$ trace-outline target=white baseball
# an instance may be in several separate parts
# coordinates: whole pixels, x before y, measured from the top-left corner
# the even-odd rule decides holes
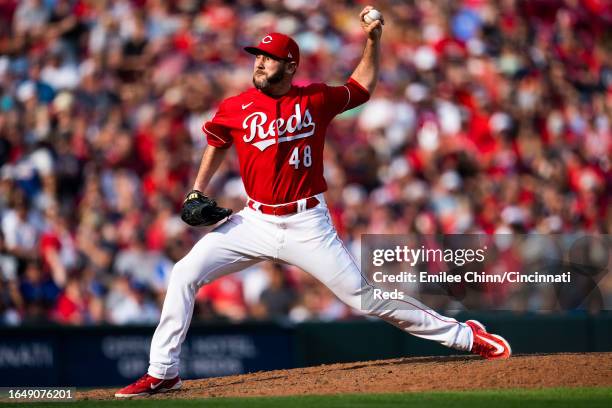
[[[368,24],[370,24],[377,20],[381,20],[382,19],[382,15],[379,11],[375,9],[371,9],[368,13],[364,15],[363,20]]]

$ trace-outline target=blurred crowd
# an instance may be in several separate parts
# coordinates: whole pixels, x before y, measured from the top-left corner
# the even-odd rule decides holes
[[[14,325],[54,321],[67,324],[99,324],[155,323],[158,319],[170,270],[206,230],[187,228],[176,215],[186,192],[190,189],[206,140],[200,129],[221,100],[251,86],[252,57],[241,49],[266,33],[279,30],[295,37],[303,53],[296,83],[323,82],[340,85],[350,76],[365,45],[357,15],[366,2],[307,0],[174,0],[0,0],[0,324]],[[566,233],[609,234],[612,226],[610,206],[612,141],[612,6],[603,0],[379,0],[374,4],[385,16],[379,85],[367,104],[339,116],[329,128],[325,153],[327,200],[339,233],[358,258],[361,234]],[[198,294],[194,319],[341,319],[356,315],[311,277],[293,268],[266,262],[203,287]],[[246,202],[235,156],[228,156],[207,191],[223,205],[239,210]]]

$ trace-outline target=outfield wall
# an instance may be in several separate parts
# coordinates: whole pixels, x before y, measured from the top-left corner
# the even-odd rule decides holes
[[[246,373],[256,371],[334,363],[410,356],[447,355],[457,352],[407,334],[381,321],[359,320],[357,321],[326,323],[318,322],[290,325],[275,323],[247,323],[239,325],[217,324],[193,324],[182,352],[181,372],[184,378],[198,378]],[[79,386],[84,387],[120,385],[139,377],[147,370],[149,343],[155,327],[65,327],[51,326],[47,327],[0,329],[0,386]],[[457,319],[478,318],[491,330],[509,339],[515,353],[534,353],[612,351],[612,312],[596,315],[519,315],[494,313],[486,315],[458,315]]]

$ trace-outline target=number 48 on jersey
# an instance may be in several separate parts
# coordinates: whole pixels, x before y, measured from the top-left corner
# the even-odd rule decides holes
[[[300,168],[300,163],[302,163],[303,167],[310,167],[312,164],[312,160],[311,149],[310,145],[306,145],[303,150],[302,161],[300,161],[300,149],[297,145],[293,150],[290,156],[288,163],[296,169]]]

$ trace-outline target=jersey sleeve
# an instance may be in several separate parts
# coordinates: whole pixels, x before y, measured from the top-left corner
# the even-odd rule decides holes
[[[207,139],[209,145],[220,148],[229,148],[232,144],[233,140],[231,135],[230,114],[225,101],[220,104],[215,116],[211,120],[204,123],[202,129]]]
[[[337,115],[343,112],[354,108],[366,102],[370,97],[370,92],[352,78],[350,78],[343,86],[331,86],[325,85],[324,90],[324,97],[326,109],[331,115],[332,118]]]

